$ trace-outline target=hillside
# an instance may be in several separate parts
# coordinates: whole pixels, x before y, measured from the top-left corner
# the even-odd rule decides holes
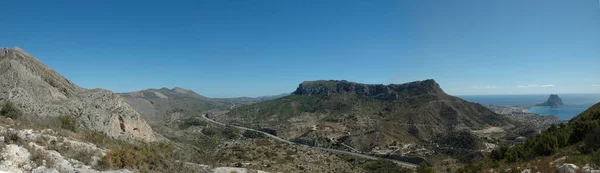
[[[521,144],[510,146],[506,145],[495,150],[491,153],[482,161],[465,166],[461,171],[468,172],[487,170],[491,168],[498,169],[515,169],[515,167],[520,167],[520,169],[529,169],[533,171],[540,171],[545,172],[552,171],[563,163],[573,163],[582,167],[587,164],[593,168],[600,168],[600,103],[597,103],[569,121],[566,125],[554,126],[545,131],[541,134],[527,140]],[[534,165],[545,165],[539,167]]]
[[[148,121],[152,124],[163,125],[166,123],[199,115],[201,111],[214,110],[223,110],[230,109],[237,106],[254,103],[266,100],[276,99],[283,96],[279,95],[253,98],[251,97],[227,98],[209,98],[201,95],[191,90],[177,87],[170,89],[166,88],[154,89],[148,89],[134,92],[124,93],[118,93],[122,98],[137,111]]]
[[[213,117],[217,120],[257,129],[272,130],[279,136],[283,138],[326,147],[341,147],[335,145],[338,141],[364,152],[384,152],[388,149],[399,148],[406,148],[406,145],[425,144],[432,142],[441,142],[439,136],[447,136],[448,133],[465,130],[480,130],[495,126],[504,126],[510,124],[503,117],[478,104],[471,103],[445,93],[433,79],[402,84],[379,85],[373,84],[363,84],[345,81],[328,80],[302,82],[292,95],[277,99],[239,107],[224,115],[217,115]],[[385,151],[374,151],[378,148]],[[475,148],[479,146],[469,146]]]
[[[174,121],[166,124],[174,126],[161,127],[168,140],[153,131],[149,124],[159,121],[147,121],[120,96],[107,90],[99,89],[85,89],[79,87],[20,49],[0,49],[0,153],[2,160],[0,164],[0,171],[19,172],[255,172],[259,170],[293,172],[297,170],[305,170],[309,172],[373,172],[371,168],[376,166],[380,169],[399,169],[394,163],[339,157],[326,152],[314,150],[307,147],[280,143],[260,136],[222,126],[215,126],[194,116],[204,109],[228,109],[234,104],[241,105],[272,98],[249,98],[215,99],[203,97],[190,90],[181,88],[150,90],[136,93],[122,94],[127,100],[136,99],[150,102],[152,115],[160,119],[164,113],[173,113],[171,117]],[[142,115],[151,115],[140,108]]]
[[[63,116],[74,117],[77,121],[76,125],[80,128],[100,132],[112,137],[123,139],[131,139],[145,141],[156,141],[157,137],[145,120],[120,97],[110,91],[101,89],[87,89],[81,88],[71,82],[58,73],[42,63],[38,60],[22,50],[18,48],[0,48],[0,102],[9,102],[13,103],[26,114],[36,117],[56,117]]]

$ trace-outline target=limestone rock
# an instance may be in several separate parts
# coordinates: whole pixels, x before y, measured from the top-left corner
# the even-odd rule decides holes
[[[541,104],[536,105],[539,106],[546,106],[553,107],[555,108],[560,107],[564,105],[561,98],[557,95],[555,94],[551,94],[546,102],[545,102]]]
[[[152,141],[156,141],[157,137],[145,120],[119,96],[107,90],[97,89],[88,90],[79,87],[33,57],[19,48],[0,48],[0,102],[8,100],[15,103],[24,113],[36,116],[60,116],[62,115],[73,116],[77,118],[79,127],[103,133],[109,136],[127,140]]]
[[[395,100],[399,99],[403,96],[398,94],[398,93],[407,91],[416,95],[417,94],[446,95],[443,91],[433,79],[427,79],[429,80],[418,81],[402,84],[392,84],[388,85],[378,84],[363,84],[345,81],[346,80],[332,80],[306,81],[300,84],[296,91],[291,94],[302,95],[329,96],[337,94],[354,94],[363,98],[372,98],[384,100]]]

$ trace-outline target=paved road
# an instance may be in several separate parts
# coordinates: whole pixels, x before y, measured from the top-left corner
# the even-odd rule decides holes
[[[352,155],[358,157],[373,160],[384,159],[386,158],[381,158],[369,155],[340,150],[332,149],[328,148],[316,147],[308,146],[313,149],[325,151],[339,154],[343,154]],[[261,133],[269,137],[278,141],[290,144],[296,144],[296,143],[286,140],[268,133],[261,131],[244,127],[232,125],[228,125],[231,127],[237,128],[239,129],[253,131]],[[391,159],[385,159],[407,168],[414,169],[418,166],[415,164],[409,163]],[[226,124],[219,122],[213,120],[207,117],[207,113],[201,116],[209,122],[223,126],[227,126]]]

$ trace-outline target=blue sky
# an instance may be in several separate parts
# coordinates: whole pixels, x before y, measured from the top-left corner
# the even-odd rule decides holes
[[[302,80],[342,79],[364,83],[401,83],[432,78],[437,80],[446,92],[457,95],[575,93],[600,93],[600,6],[598,0],[512,0],[492,1],[470,0],[412,0],[394,1],[342,0],[322,1],[292,0],[286,1],[272,0],[158,1],[116,1],[108,0],[95,2],[73,1],[2,1],[0,46],[8,47],[19,46],[82,87],[91,88],[107,88],[121,93],[149,88],[172,87],[177,86],[190,89],[210,97],[258,96],[292,92]]]

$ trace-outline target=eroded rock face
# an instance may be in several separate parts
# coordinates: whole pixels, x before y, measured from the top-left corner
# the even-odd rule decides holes
[[[107,90],[97,89],[88,90],[79,87],[22,50],[17,48],[0,48],[0,102],[8,100],[15,103],[24,113],[39,116],[58,116],[65,115],[77,117],[79,127],[84,128],[103,133],[109,136],[121,139],[130,140],[136,140],[149,142],[158,140],[156,136],[146,121],[119,96]]]
[[[408,91],[415,94],[430,94],[434,95],[441,94],[446,95],[434,80],[430,79],[428,80],[418,81],[402,84],[392,84],[388,85],[378,84],[363,84],[345,81],[346,80],[332,80],[306,81],[300,84],[296,91],[292,93],[298,95],[329,96],[339,94],[355,94],[360,97],[388,100],[396,100],[401,98],[404,96],[397,93]]]

